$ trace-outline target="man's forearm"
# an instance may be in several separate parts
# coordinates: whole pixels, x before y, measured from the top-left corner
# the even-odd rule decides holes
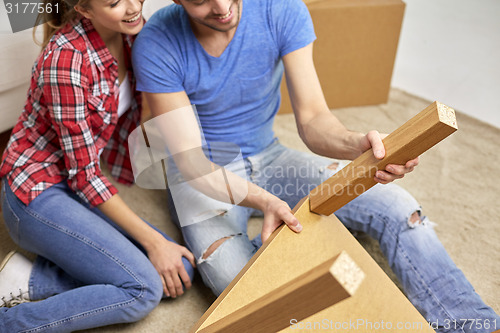
[[[357,132],[349,131],[334,115],[329,112],[324,112],[319,114],[301,126],[299,126],[299,133],[302,139],[311,151],[317,154],[333,158],[350,160],[354,159],[362,153],[360,142],[364,134]]]

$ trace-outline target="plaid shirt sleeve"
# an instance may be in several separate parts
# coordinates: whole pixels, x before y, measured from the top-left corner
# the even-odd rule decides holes
[[[68,182],[71,188],[85,201],[95,206],[107,200],[117,193],[116,189],[102,173],[99,166],[99,159],[90,124],[87,105],[87,99],[89,88],[88,75],[91,75],[88,66],[82,53],[74,49],[59,48],[52,51],[45,60],[39,77],[43,82],[45,99],[52,99],[46,102],[52,122],[58,136],[68,175]]]

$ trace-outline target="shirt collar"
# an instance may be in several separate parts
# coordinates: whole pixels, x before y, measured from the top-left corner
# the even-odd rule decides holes
[[[109,51],[98,32],[95,29],[90,20],[82,17],[81,23],[87,37],[89,41],[89,49],[96,53],[94,59],[92,59],[96,64],[99,70],[103,71],[114,63],[114,58]]]

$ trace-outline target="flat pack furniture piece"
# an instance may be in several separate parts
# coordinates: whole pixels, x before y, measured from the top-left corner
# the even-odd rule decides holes
[[[225,329],[236,317],[239,321],[238,332],[255,332],[254,327],[261,321],[267,321],[277,310],[290,316],[276,316],[280,327],[285,327],[282,331],[293,331],[300,329],[315,331],[327,331],[338,330],[363,332],[393,330],[400,332],[433,332],[431,327],[397,287],[343,225],[334,215],[321,215],[311,211],[311,207],[321,207],[320,211],[330,214],[340,207],[334,204],[325,193],[324,186],[336,188],[330,179],[318,186],[324,190],[304,198],[294,209],[294,214],[303,225],[302,233],[296,234],[284,225],[277,229],[194,326],[191,332],[231,332]],[[347,252],[365,275],[363,282],[352,296],[327,308],[320,308],[305,298],[302,305],[306,307],[312,307],[316,313],[304,319],[293,318],[293,311],[287,311],[296,305],[283,306],[263,313],[262,317],[238,316],[248,304],[258,304],[288,283],[332,258],[342,251]],[[358,158],[364,161],[361,165],[357,159],[345,168],[352,180],[347,185],[343,182],[344,178],[338,179],[339,187],[362,183],[362,179],[371,178],[374,167],[383,167],[387,162],[413,159],[455,131],[457,127],[454,110],[440,103],[434,102],[429,106],[385,139],[386,157],[380,162],[368,159],[364,154]],[[273,328],[264,328],[259,332],[274,332]],[[343,194],[333,201],[344,200]],[[371,172],[351,172],[361,169]],[[322,287],[318,286],[320,293]]]
[[[235,332],[246,331],[251,327],[251,333],[277,332],[289,326],[289,321],[291,317],[298,320],[302,320],[316,313],[319,309],[323,309],[335,304],[353,295],[359,287],[365,275],[344,250],[339,255],[308,271],[282,286],[244,306],[223,319],[202,330],[202,332]]]

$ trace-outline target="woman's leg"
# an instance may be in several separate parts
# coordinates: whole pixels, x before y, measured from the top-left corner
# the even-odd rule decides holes
[[[67,332],[112,324],[137,321],[149,313],[160,301],[162,294],[162,285],[158,274],[146,256],[124,236],[112,226],[79,202],[67,185],[61,183],[46,190],[27,206],[18,200],[8,187],[4,185],[3,202],[2,206],[5,220],[12,238],[20,246],[51,261],[36,261],[30,279],[30,296],[32,300],[44,299],[38,302],[24,303],[11,308],[0,308],[0,331],[47,332]],[[65,273],[59,276],[62,269]]]
[[[90,210],[99,216],[104,220],[105,220],[116,229],[119,231],[139,249],[145,254],[147,255],[146,251],[140,243],[139,243],[124,231],[122,228],[112,221],[103,213],[96,207],[92,207]],[[183,263],[191,281],[193,280],[195,272],[194,268],[186,257],[182,257]],[[169,241],[176,243],[173,239],[161,230],[147,221],[143,220],[146,223],[152,228],[159,232],[161,234]],[[167,299],[169,297],[163,296]]]

